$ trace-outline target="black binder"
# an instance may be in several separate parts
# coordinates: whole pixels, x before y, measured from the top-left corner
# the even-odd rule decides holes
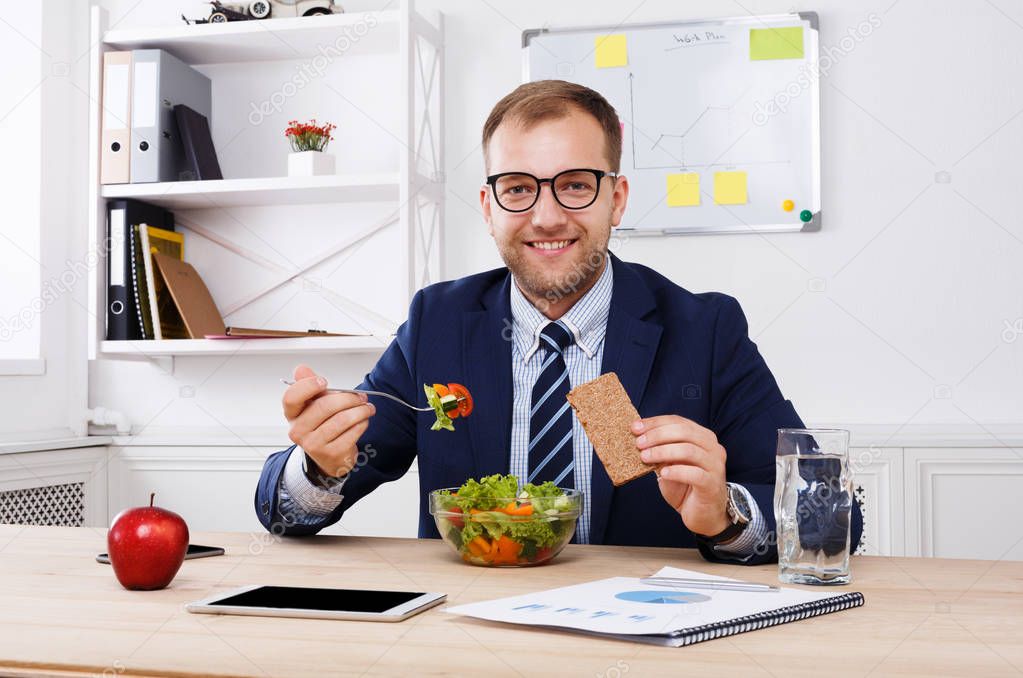
[[[183,104],[174,105],[174,112],[178,128],[179,136],[182,141],[185,161],[185,165],[192,176],[187,178],[193,180],[219,180],[223,178],[214,146],[212,140],[208,119],[202,114]]]
[[[132,268],[133,258],[131,233],[134,225],[143,223],[168,230],[174,230],[174,218],[172,213],[160,207],[132,199],[114,199],[107,201],[107,286],[106,309],[106,339],[111,340],[131,340],[142,339],[141,324],[136,307],[132,282]]]

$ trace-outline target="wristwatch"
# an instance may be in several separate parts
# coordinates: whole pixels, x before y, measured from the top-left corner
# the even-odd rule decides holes
[[[729,542],[741,535],[751,521],[751,511],[745,493],[739,486],[732,483],[726,483],[728,494],[728,502],[726,506],[726,512],[731,523],[721,532],[712,536],[694,534],[697,540],[711,547]]]
[[[340,476],[328,476],[321,470],[313,459],[303,450],[303,471],[307,479],[315,486],[328,491],[333,488],[337,488],[343,484],[347,478],[347,474]]]

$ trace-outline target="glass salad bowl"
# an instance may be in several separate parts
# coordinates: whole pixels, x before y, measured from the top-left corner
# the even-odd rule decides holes
[[[473,565],[495,567],[517,567],[543,564],[554,558],[573,537],[582,505],[582,493],[576,490],[560,488],[549,482],[539,486],[527,485],[519,491],[515,476],[490,476],[479,482],[471,480],[459,488],[438,489],[430,493],[430,510],[442,539],[448,543],[464,561]]]

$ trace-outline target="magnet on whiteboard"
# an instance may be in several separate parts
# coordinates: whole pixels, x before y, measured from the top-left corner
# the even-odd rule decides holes
[[[790,212],[795,208],[795,203],[791,199],[787,199],[782,202],[782,207],[785,212]]]
[[[813,218],[813,213],[809,210],[802,210],[799,215],[802,222],[810,222]]]

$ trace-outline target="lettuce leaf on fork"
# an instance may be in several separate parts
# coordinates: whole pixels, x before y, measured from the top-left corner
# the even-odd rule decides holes
[[[430,429],[434,431],[443,429],[451,431],[455,431],[452,421],[444,410],[441,398],[437,393],[435,389],[429,385],[424,384],[424,390],[428,403],[434,410],[436,416],[436,420]]]

